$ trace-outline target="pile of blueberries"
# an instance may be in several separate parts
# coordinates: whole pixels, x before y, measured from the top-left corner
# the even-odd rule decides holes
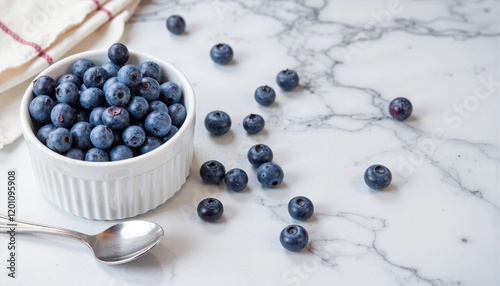
[[[108,57],[110,61],[98,66],[89,59],[79,59],[72,64],[72,73],[61,76],[57,81],[49,76],[41,76],[33,82],[33,92],[35,96],[29,105],[29,112],[35,124],[37,138],[51,150],[74,159],[97,162],[114,161],[122,160],[150,152],[169,140],[176,134],[186,118],[186,107],[181,103],[182,89],[174,82],[162,82],[162,71],[159,65],[152,61],[143,62],[139,66],[128,64],[129,52],[126,46],[117,42],[108,49]]]
[[[273,156],[272,150],[264,144],[257,144],[248,151],[247,158],[252,165],[257,168],[257,177],[262,186],[268,188],[274,188],[280,185],[283,180],[284,174],[280,166],[272,162]],[[200,167],[200,176],[206,182],[212,184],[218,184],[224,181],[227,189],[238,192],[244,189],[248,182],[248,176],[245,171],[239,168],[235,168],[226,172],[223,164],[215,160],[209,160]],[[308,232],[301,225],[289,225],[280,233],[280,241],[283,247],[291,251],[299,251],[307,245],[308,239]],[[382,190],[389,186],[392,180],[392,174],[388,168],[379,164],[371,165],[365,172],[364,179],[369,187],[376,190]],[[230,117],[225,111],[215,110],[206,115],[204,123],[207,130],[212,134],[216,136],[224,135],[230,130],[232,122]],[[203,220],[209,222],[215,222],[222,216],[224,208],[222,203],[214,198],[206,198],[199,203],[197,210],[199,217]],[[288,205],[288,211],[293,218],[300,220],[308,219],[314,213],[314,206],[308,198],[300,196],[292,199]],[[412,103],[404,97],[398,97],[389,103],[389,113],[395,120],[402,121],[410,117],[412,110]],[[290,91],[299,85],[299,76],[294,70],[284,69],[276,75],[276,83],[283,91]],[[217,64],[226,65],[230,63],[233,57],[233,51],[231,47],[223,42],[212,47],[210,54],[211,59]],[[272,87],[265,85],[257,88],[254,93],[255,100],[262,106],[270,106],[275,102],[276,94]],[[264,128],[265,122],[261,115],[251,114],[243,120],[243,127],[250,134],[256,134]],[[181,16],[175,15],[168,18],[166,24],[169,31],[177,35],[182,34],[186,25],[184,20]]]

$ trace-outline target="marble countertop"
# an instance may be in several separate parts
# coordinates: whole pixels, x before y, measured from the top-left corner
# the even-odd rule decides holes
[[[98,263],[83,244],[62,238],[28,235],[18,236],[18,279],[7,278],[7,237],[0,235],[0,285],[393,285],[500,285],[500,131],[499,95],[500,7],[499,1],[325,1],[315,0],[293,1],[188,1],[143,1],[127,25],[122,41],[131,49],[143,51],[170,61],[183,71],[192,83],[197,97],[197,115],[194,158],[190,176],[180,192],[155,210],[138,217],[159,223],[165,230],[164,240],[144,257],[129,264],[109,266]],[[67,214],[51,205],[37,189],[25,144],[22,138],[0,151],[3,187],[8,167],[18,169],[18,218],[97,234],[113,222],[87,220]],[[278,189],[263,189],[258,182],[255,169],[246,160],[247,149],[259,142],[273,148],[275,162],[282,166],[286,177]],[[228,192],[223,185],[205,185],[199,175],[200,164],[211,159],[219,160],[228,169],[238,167],[246,170],[250,178],[248,188],[240,193]],[[303,252],[290,253],[279,244],[279,233],[285,226],[298,223],[308,229],[310,240]],[[384,191],[371,191],[363,181],[363,172],[374,163],[384,164],[393,172],[393,183]],[[203,125],[204,115],[215,109],[224,110],[232,117],[232,131],[221,137],[210,136]],[[223,218],[216,224],[203,223],[196,215],[196,205],[204,197],[217,197],[225,206]],[[315,215],[306,222],[295,221],[287,213],[287,202],[296,195],[308,196],[315,205]],[[392,99],[401,96],[410,98],[414,108],[411,118],[403,122],[392,120],[386,108]],[[233,62],[227,66],[217,66],[209,57],[209,49],[220,41],[231,45],[235,53]],[[297,70],[301,85],[292,92],[282,92],[275,83],[275,75],[284,68]],[[260,107],[252,97],[256,88],[266,83],[277,90],[277,101],[270,107]],[[257,135],[247,135],[242,126],[243,117],[251,113],[261,114],[266,120],[265,130]],[[172,14],[182,15],[188,24],[184,35],[174,36],[166,30],[165,19]],[[4,186],[0,195],[0,213],[6,210],[6,195]]]

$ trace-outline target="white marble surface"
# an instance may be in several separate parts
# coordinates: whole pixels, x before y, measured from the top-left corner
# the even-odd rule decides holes
[[[498,1],[404,1],[388,0],[366,1],[143,1],[127,26],[122,42],[132,49],[144,51],[171,61],[184,72],[193,84],[197,97],[197,118],[194,161],[191,174],[181,191],[165,204],[139,218],[155,221],[164,227],[166,234],[161,244],[143,258],[125,265],[108,266],[97,263],[83,244],[61,238],[18,234],[18,267],[16,280],[6,277],[7,237],[0,235],[0,285],[402,285],[500,285],[500,169],[499,94],[500,6]],[[18,217],[95,234],[112,223],[75,218],[53,207],[37,190],[24,142],[20,140],[0,151],[1,172],[0,213],[6,212],[6,169],[18,168]],[[287,224],[298,223],[287,214],[286,205],[296,195],[306,195],[315,203],[316,213],[309,221],[301,223],[309,232],[310,242],[304,251],[296,253],[287,252],[279,243],[279,233]],[[255,176],[256,172],[246,160],[246,151],[256,143],[269,144],[285,173],[284,183],[276,190],[262,189]],[[228,192],[224,186],[203,185],[198,173],[199,166],[208,159],[218,160],[228,168],[241,167],[249,173],[249,187],[241,193]],[[393,182],[387,190],[374,193],[363,182],[364,170],[373,163],[382,163],[392,170]],[[204,116],[215,108],[228,112],[234,122],[231,132],[218,138],[209,135],[203,125]],[[220,199],[226,208],[223,218],[216,224],[203,223],[196,215],[196,204],[208,195]],[[389,118],[386,105],[397,96],[409,97],[415,107],[412,117],[403,123]],[[234,61],[229,66],[216,66],[209,58],[210,47],[219,42],[229,43],[235,51]],[[284,68],[294,68],[300,76],[301,86],[292,92],[281,92],[273,79]],[[265,109],[253,100],[253,91],[262,84],[272,85],[278,93],[276,103]],[[262,133],[249,137],[240,123],[251,112],[261,114],[268,124]],[[168,34],[164,22],[170,14],[181,14],[187,22],[187,32],[180,36]]]

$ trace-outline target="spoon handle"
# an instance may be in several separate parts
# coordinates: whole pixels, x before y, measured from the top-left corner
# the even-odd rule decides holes
[[[51,234],[64,236],[80,240],[88,244],[89,244],[88,236],[82,233],[66,229],[61,228],[57,228],[23,221],[17,219],[12,221],[8,218],[0,214],[0,230],[5,230],[5,232],[9,231],[22,232],[30,232]]]

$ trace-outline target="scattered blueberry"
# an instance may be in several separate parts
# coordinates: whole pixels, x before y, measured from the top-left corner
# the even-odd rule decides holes
[[[140,96],[135,96],[131,99],[130,99],[126,107],[129,113],[132,120],[141,120],[145,118],[148,113],[148,112],[150,105],[146,99]]]
[[[147,136],[144,142],[139,148],[139,152],[140,154],[144,154],[150,152],[159,147],[162,145],[162,141],[158,138],[153,136]]]
[[[72,144],[72,137],[69,130],[65,128],[61,127],[59,127],[54,130],[48,134],[48,137],[46,143],[47,143],[47,147],[54,151],[59,153],[63,153],[67,151],[71,148]]]
[[[391,183],[392,179],[392,175],[389,169],[382,165],[376,164],[371,166],[365,171],[364,178],[366,184],[371,188],[377,190],[381,190],[387,187]]]
[[[110,161],[116,161],[128,159],[133,157],[133,153],[131,149],[128,147],[124,145],[117,145],[112,149],[110,150],[109,155]]]
[[[146,138],[146,135],[144,130],[140,127],[135,125],[131,125],[124,130],[122,134],[122,138],[125,145],[131,148],[135,148],[141,146],[144,142]]]
[[[78,149],[87,150],[93,147],[92,143],[90,139],[90,134],[92,130],[94,127],[93,125],[87,122],[78,122],[73,125],[70,131],[72,138],[73,142],[73,146]]]
[[[139,67],[140,70],[143,77],[149,77],[154,78],[157,82],[161,82],[162,78],[162,71],[159,65],[156,63],[152,61],[147,61],[142,63]]]
[[[89,150],[88,150],[85,155],[85,161],[98,162],[105,162],[109,161],[109,157],[108,153],[104,150],[97,148],[93,148]]]
[[[247,154],[247,157],[249,161],[254,167],[258,167],[264,163],[271,162],[273,159],[273,153],[271,149],[267,145],[263,144],[256,144],[250,148]]]
[[[126,105],[129,101],[131,97],[130,90],[128,86],[123,83],[119,82],[109,85],[105,93],[105,98],[109,105],[114,106],[126,106]]]
[[[225,65],[229,63],[232,60],[233,56],[233,52],[232,48],[228,45],[223,43],[220,43],[214,46],[213,46],[210,52],[210,56],[212,60],[216,63],[221,65]]]
[[[106,101],[104,92],[101,89],[93,87],[85,90],[80,93],[79,101],[81,106],[86,109],[93,109],[97,107],[102,106],[105,102]]]
[[[223,179],[226,173],[225,168],[222,163],[219,162],[214,160],[210,160],[206,162],[200,167],[200,175],[203,180],[207,183],[214,184],[219,184]]]
[[[290,251],[299,251],[303,249],[307,245],[309,238],[308,232],[300,225],[289,225],[283,229],[280,235],[280,242],[284,248]]]
[[[172,33],[178,35],[182,34],[184,32],[185,28],[186,25],[184,20],[181,16],[177,15],[173,15],[168,18],[167,17],[166,23],[167,29]]]
[[[251,134],[255,134],[259,132],[264,128],[265,124],[264,118],[261,116],[257,114],[251,114],[247,116],[246,116],[243,121],[243,126],[247,133]]]
[[[146,117],[144,125],[145,125],[145,131],[149,134],[158,137],[162,137],[168,134],[170,130],[172,125],[172,121],[170,117],[166,112],[160,111],[153,111]]]
[[[32,99],[29,105],[28,109],[32,119],[38,122],[43,123],[51,123],[51,112],[56,103],[47,95],[41,95]]]
[[[262,105],[263,106],[268,106],[275,102],[276,95],[274,89],[266,85],[257,88],[254,94],[254,97],[258,104]]]
[[[286,69],[278,73],[276,80],[277,83],[280,88],[286,91],[290,91],[297,87],[299,83],[299,77],[297,73],[293,70]]]
[[[138,86],[141,82],[142,78],[142,74],[140,70],[137,66],[129,64],[128,64],[119,69],[117,76],[118,81],[123,83],[129,87],[134,87]]]
[[[78,87],[74,84],[70,82],[63,82],[57,86],[55,94],[57,101],[62,103],[66,103],[72,106],[75,106],[79,98],[79,96]]]
[[[299,220],[306,220],[310,218],[313,214],[314,212],[314,206],[310,199],[306,197],[302,196],[297,196],[290,200],[289,204],[288,205],[288,211],[292,218]]]
[[[114,43],[108,50],[108,57],[112,63],[117,64],[115,65],[121,66],[125,64],[128,61],[129,57],[129,53],[128,48],[124,45],[120,43]]]
[[[224,181],[228,189],[233,191],[238,192],[242,190],[247,186],[248,182],[248,177],[247,173],[243,170],[238,168],[235,168],[230,170],[225,174]]]
[[[95,66],[95,65],[91,60],[87,59],[79,59],[73,63],[72,70],[74,75],[75,75],[81,79],[83,78],[83,76],[87,69],[88,69]]]
[[[269,188],[275,188],[279,186],[282,182],[284,177],[284,173],[281,167],[276,164],[271,162],[267,162],[260,165],[257,171],[257,177],[259,181],[264,187]]]
[[[74,108],[69,105],[65,103],[59,103],[52,108],[50,118],[51,116],[51,122],[57,127],[63,127],[67,129],[71,128],[71,127],[76,121],[76,113]]]
[[[160,96],[160,86],[158,82],[153,78],[149,77],[143,77],[137,89],[137,95],[140,96],[144,97],[147,101],[151,101],[158,100]]]
[[[168,107],[168,113],[170,116],[172,121],[172,125],[178,127],[179,127],[184,123],[187,113],[186,109],[185,108],[182,104],[178,103],[174,103]]]
[[[412,113],[413,108],[411,103],[407,98],[401,97],[399,97],[392,100],[389,105],[389,111],[391,116],[395,119],[401,121],[403,121],[410,117]]]
[[[218,110],[208,113],[205,119],[204,124],[207,130],[212,134],[217,136],[222,135],[226,133],[230,130],[231,124],[231,120],[228,114],[222,111]]]
[[[90,139],[93,145],[98,148],[101,149],[105,149],[111,146],[114,140],[114,138],[113,131],[107,126],[103,125],[99,125],[94,127],[91,131],[90,135]]]
[[[166,82],[160,85],[160,100],[162,101],[168,106],[172,104],[177,103],[180,101],[182,94],[181,88],[175,83],[173,82]]]
[[[56,81],[51,77],[49,76],[41,76],[39,77],[33,81],[33,93],[38,96],[41,95],[46,95],[48,96],[53,97],[55,93],[55,89],[57,85]]]
[[[207,222],[214,222],[218,220],[222,216],[224,209],[222,203],[218,200],[214,198],[206,198],[199,203],[197,209],[198,216],[204,221]]]
[[[105,83],[110,77],[107,71],[103,68],[98,66],[94,66],[86,70],[83,76],[83,80],[84,84],[87,88],[96,87],[102,89]]]

